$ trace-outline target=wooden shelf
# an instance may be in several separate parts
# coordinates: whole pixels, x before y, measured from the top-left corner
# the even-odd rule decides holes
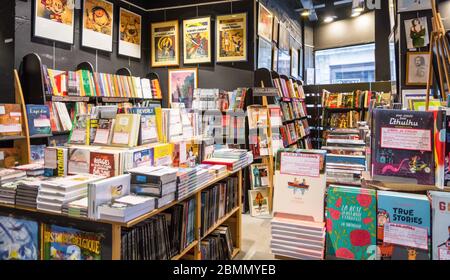
[[[2,136],[4,137],[0,137],[0,141],[6,141],[19,140],[26,139],[26,137],[24,136]]]
[[[201,240],[202,240],[210,234],[220,226],[238,211],[240,210],[240,208],[239,206],[235,208],[223,217],[218,220],[213,226],[209,228],[201,238]]]
[[[51,137],[54,135],[52,134],[38,134],[30,136],[30,139],[44,138]]]
[[[175,256],[170,259],[173,260],[179,260],[185,255],[189,252],[196,246],[198,245],[198,241],[196,240],[195,240],[190,244],[181,252]]]
[[[233,252],[232,253],[232,259],[233,259],[240,253],[241,249],[239,248],[234,248]]]

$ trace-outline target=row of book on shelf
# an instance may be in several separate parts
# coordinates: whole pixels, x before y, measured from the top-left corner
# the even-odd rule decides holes
[[[152,99],[162,99],[162,94],[160,85],[158,79],[151,79],[129,76],[101,73],[93,73],[87,70],[66,71],[50,69],[44,65],[42,70],[44,83],[44,90],[46,95],[55,96],[71,96],[94,97],[122,97]]]
[[[278,97],[285,98],[292,98],[305,99],[305,94],[303,88],[303,86],[296,81],[292,79],[284,79],[280,77],[279,78],[275,78],[273,79],[273,83],[278,92]]]
[[[224,112],[228,111],[245,110],[245,102],[248,90],[248,88],[239,88],[235,90],[231,91],[226,91],[218,89],[214,89],[196,88],[193,93],[192,109],[197,110],[218,110]]]
[[[344,184],[327,186],[328,157],[325,150],[287,150],[280,150],[276,161],[274,203],[273,209],[274,217],[271,222],[271,250],[274,255],[300,259],[344,259],[367,260],[418,260],[433,259],[437,260],[450,259],[450,250],[448,246],[450,213],[446,206],[450,204],[450,196],[447,192],[437,191],[429,191],[425,194],[415,194],[391,191],[379,191],[360,187],[348,186]]]

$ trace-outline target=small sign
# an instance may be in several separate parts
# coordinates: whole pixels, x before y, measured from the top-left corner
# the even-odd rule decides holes
[[[256,88],[252,88],[253,96],[278,96],[278,89],[276,88],[268,88],[270,87],[265,88],[259,87],[254,87]]]
[[[120,98],[114,97],[103,97],[102,100],[102,102],[110,103],[114,103],[129,102],[129,98],[122,98],[118,97]]]
[[[52,101],[57,102],[87,102],[89,101],[89,97],[79,96],[52,96]]]

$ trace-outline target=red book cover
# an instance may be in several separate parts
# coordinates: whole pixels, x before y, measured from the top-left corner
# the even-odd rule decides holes
[[[107,178],[115,176],[115,159],[114,154],[103,153],[99,152],[91,152],[90,155],[90,168],[89,173],[91,174],[108,177]]]

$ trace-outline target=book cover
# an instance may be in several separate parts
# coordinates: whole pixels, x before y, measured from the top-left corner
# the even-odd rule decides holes
[[[77,144],[84,145],[89,143],[90,141],[90,115],[86,114],[81,114],[83,115],[77,115],[73,123],[72,130],[70,136],[70,140],[69,140],[71,144]]]
[[[28,120],[29,132],[30,136],[42,134],[43,135],[47,135],[53,133],[51,132],[50,111],[48,105],[26,105],[27,114]]]
[[[140,115],[134,114],[118,114],[116,117],[113,133],[112,143],[113,145],[124,146],[132,147],[137,145],[138,137],[138,132],[140,119]]]
[[[426,260],[430,259],[431,234],[430,209],[430,203],[426,195],[407,194],[394,192],[378,191],[377,230],[377,242],[380,249],[380,258],[384,260]]]
[[[267,188],[259,188],[255,190],[249,190],[249,203],[251,216],[255,217],[256,216],[265,216],[270,215],[269,202],[269,189]]]
[[[38,222],[34,221],[4,216],[0,216],[0,260],[39,260],[39,227]]]
[[[47,145],[30,145],[30,157],[31,163],[43,163],[44,161],[44,153],[46,146]]]
[[[432,244],[433,260],[450,260],[450,194],[442,192],[431,191],[429,192],[432,202]]]
[[[158,135],[156,121],[156,115],[155,108],[149,107],[135,107],[130,109],[130,113],[137,114],[141,115],[140,127],[139,132],[139,137],[138,141],[139,145],[142,145],[157,142],[158,140]]]
[[[102,238],[102,234],[83,231],[78,229],[53,225],[48,225],[44,225],[43,244],[43,250],[44,260],[100,260],[101,256],[102,246],[101,242]]]
[[[301,216],[305,220],[319,222],[323,222],[324,218],[324,202],[326,183],[326,175],[325,168],[326,160],[326,151],[316,150],[294,150],[284,149],[278,151],[275,169],[274,190],[274,196],[273,209],[274,213],[281,213]]]
[[[330,186],[328,190],[326,202],[327,256],[340,259],[363,260],[376,259],[376,192],[373,190],[349,187]]]
[[[251,181],[251,185],[252,189],[264,188],[269,186],[269,174],[268,165],[266,164],[252,164],[250,167]]]
[[[443,168],[443,158],[444,148],[440,139],[444,111],[424,112],[395,110],[375,109],[373,114],[374,128],[372,132],[374,134],[372,148],[372,170],[373,176],[383,176],[387,180],[407,180],[407,182],[420,184],[442,186],[443,184],[443,173],[441,178],[441,172]]]
[[[0,136],[18,136],[22,135],[22,117],[21,108],[19,104],[0,104]]]
[[[61,147],[47,147],[44,152],[44,169],[45,167],[44,175],[48,177],[52,177],[56,176],[60,177],[67,176],[68,169],[67,165],[68,159],[68,149]]]
[[[84,147],[82,148],[69,148],[68,153],[68,173],[71,174],[89,174],[90,168],[90,152],[96,149],[95,147]]]
[[[118,162],[119,155],[116,153],[102,152],[98,151],[94,151],[90,153],[90,166],[89,173],[92,174],[107,177],[105,178],[113,177],[118,175],[118,168],[119,160]]]

